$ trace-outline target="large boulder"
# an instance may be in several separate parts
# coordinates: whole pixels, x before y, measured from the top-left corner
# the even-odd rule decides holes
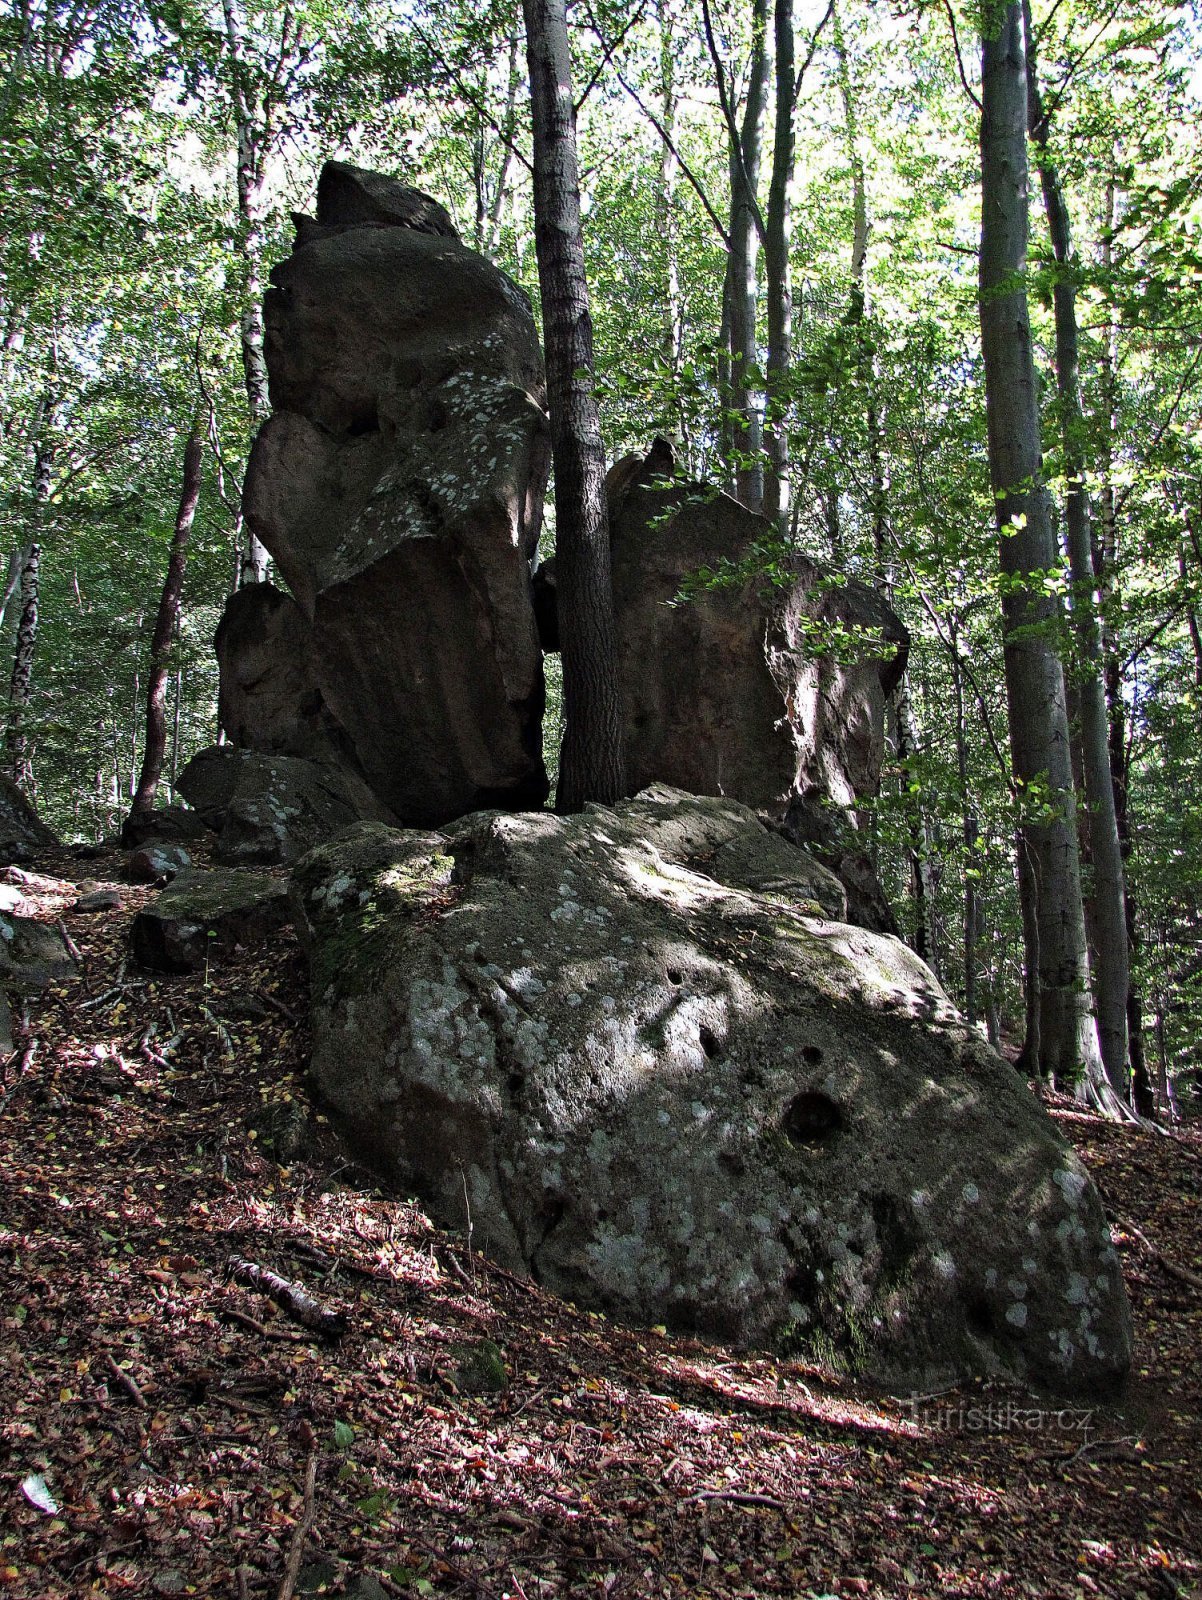
[[[1063,1389],[1109,1387],[1126,1372],[1131,1332],[1119,1266],[1094,1186],[1023,1083],[958,1017],[930,972],[899,940],[830,920],[820,912],[828,878],[736,803],[655,787],[631,802],[574,816],[483,814],[433,834],[362,824],[300,862],[294,875],[295,923],[310,952],[314,1008],[313,1077],[357,1150],[404,1190],[418,1192],[443,1226],[463,1228],[467,1196],[475,1239],[498,1260],[581,1304],[732,1340],[817,1349],[895,1384],[928,1386],[975,1373],[1016,1373]]]
[[[781,823],[794,841],[815,849],[839,874],[849,891],[851,920],[884,931],[894,931],[893,920],[857,835],[856,802],[878,794],[884,752],[886,709],[904,670],[909,638],[890,606],[870,587],[835,576],[797,552],[781,552],[770,522],[705,485],[665,482],[671,455],[661,443],[643,462],[629,458],[611,470],[609,487],[614,596],[619,661],[625,710],[627,772],[632,791],[659,780],[695,793],[735,797]]]
[[[213,854],[218,863],[235,866],[286,864],[357,820],[394,820],[351,768],[294,757],[264,754],[227,745],[210,747],[194,756],[177,778],[176,788],[218,834]]]
[[[548,791],[541,756],[542,670],[527,567],[537,543],[549,453],[541,354],[528,299],[504,273],[459,241],[444,214],[425,196],[379,175],[332,163],[322,172],[316,223],[301,218],[294,253],[274,270],[265,305],[265,347],[274,411],[251,451],[244,501],[248,523],[270,551],[312,628],[307,657],[313,683],[378,798],[406,822],[438,823],[480,806],[538,806]]]

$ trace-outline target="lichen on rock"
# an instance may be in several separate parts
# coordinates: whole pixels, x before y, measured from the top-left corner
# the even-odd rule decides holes
[[[363,824],[299,863],[292,893],[313,964],[313,1077],[356,1148],[401,1188],[419,1193],[441,1224],[472,1233],[484,1251],[580,1304],[744,1343],[815,1347],[894,1384],[925,1384],[1006,1371],[1065,1389],[1110,1386],[1124,1374],[1131,1350],[1123,1282],[1094,1187],[1022,1082],[960,1019],[929,970],[899,941],[790,905],[780,883],[820,883],[801,853],[785,875],[780,841],[739,804],[655,786],[633,801],[572,817],[479,813],[428,835]]]

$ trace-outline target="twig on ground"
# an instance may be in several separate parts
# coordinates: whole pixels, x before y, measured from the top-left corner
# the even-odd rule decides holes
[[[296,1011],[289,1007],[269,992],[264,991],[255,997],[276,1010],[294,1025],[299,1025],[302,1020]]]
[[[302,1516],[294,1532],[283,1579],[276,1600],[292,1600],[299,1573],[305,1542],[313,1524],[317,1461],[317,1455],[314,1447],[310,1445],[306,1467]]]
[[[303,1287],[289,1282],[268,1269],[236,1257],[231,1257],[226,1268],[226,1278],[265,1294],[302,1326],[331,1338],[338,1338],[347,1330],[347,1320],[344,1314],[327,1310]]]
[[[1202,1291],[1202,1276],[1172,1260],[1150,1242],[1144,1233],[1132,1222],[1114,1213],[1113,1220],[1122,1230],[1137,1241],[1140,1245],[1163,1270],[1179,1281],[1197,1290]]]
[[[15,1093],[22,1085],[31,1068],[40,1045],[39,1038],[33,1038],[27,1042],[21,1051],[17,1061],[17,1073],[14,1081],[0,1097],[0,1111],[4,1108]]]
[[[223,1305],[219,1309],[219,1315],[224,1319],[248,1328],[269,1340],[292,1343],[303,1343],[308,1342],[300,1335],[296,1335],[280,1330],[272,1329],[262,1322],[232,1307]]]
[[[787,1515],[788,1508],[785,1502],[776,1497],[758,1493],[729,1491],[701,1491],[688,1497],[686,1503],[723,1502],[746,1506],[773,1509]]]
[[[1072,1465],[1089,1453],[1099,1453],[1129,1449],[1134,1450],[1140,1442],[1138,1436],[1123,1436],[1107,1439],[1098,1439],[1085,1442],[1068,1458],[1067,1465]]]
[[[210,1024],[216,1033],[221,1043],[223,1051],[227,1058],[232,1059],[236,1053],[232,1037],[228,1027],[208,1006],[202,1003],[199,1007],[201,1013]]]
[[[148,1409],[148,1403],[141,1389],[131,1374],[123,1370],[110,1351],[105,1351],[104,1361],[112,1376],[116,1379],[138,1409]]]

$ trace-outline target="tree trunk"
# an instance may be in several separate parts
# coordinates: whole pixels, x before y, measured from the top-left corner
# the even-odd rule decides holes
[[[623,797],[626,788],[621,705],[617,673],[604,456],[594,390],[593,340],[583,253],[573,97],[564,0],[523,0],[534,134],[533,195],[555,478],[558,584],[565,726],[557,800],[559,811],[577,811],[588,801],[613,802]]]
[[[10,773],[17,785],[27,792],[31,790],[33,777],[31,752],[27,726],[28,707],[32,696],[32,677],[38,625],[39,590],[41,547],[36,540],[28,549],[21,575],[21,604],[10,689],[10,701],[7,743]]]
[[[30,540],[23,558],[20,582],[21,607],[18,622],[10,687],[10,702],[6,741],[11,777],[22,789],[32,792],[33,776],[27,721],[32,691],[33,668],[39,620],[39,597],[42,526],[52,490],[53,452],[45,437],[52,411],[52,399],[47,395],[42,398],[39,416],[39,439],[34,456],[32,513],[30,520]]]
[[[963,677],[959,651],[957,622],[953,614],[950,632],[952,646],[951,661],[958,784],[960,792],[962,841],[964,853],[964,886],[962,932],[963,954],[963,1002],[966,1021],[971,1028],[977,1022],[977,948],[980,918],[977,891],[977,844],[979,829],[970,791],[968,755],[968,732]]]
[[[775,0],[774,26],[775,48],[775,105],[773,157],[765,232],[765,261],[767,296],[767,336],[765,450],[767,466],[764,476],[763,512],[785,533],[789,517],[789,441],[788,436],[789,384],[791,375],[793,309],[790,258],[792,239],[791,193],[795,163],[795,45],[793,0]]]
[[[676,196],[679,164],[675,149],[677,106],[675,51],[676,41],[672,0],[657,0],[659,32],[659,59],[660,119],[667,136],[660,141],[659,181],[656,196],[656,217],[664,250],[664,292],[661,331],[661,350],[669,372],[673,393],[677,391],[683,351],[683,308],[680,284]],[[683,405],[678,409],[678,426],[682,444],[687,447],[687,419]]]
[[[1057,266],[1054,288],[1055,346],[1061,439],[1067,487],[1065,513],[1073,594],[1072,618],[1077,641],[1080,743],[1092,867],[1093,979],[1101,1053],[1108,1079],[1118,1095],[1128,1095],[1128,1023],[1129,954],[1125,902],[1125,875],[1116,817],[1108,738],[1108,720],[1103,675],[1103,647],[1083,444],[1084,420],[1080,394],[1079,342],[1070,219],[1060,180],[1049,151],[1049,125],[1038,83],[1029,0],[1022,0],[1027,53],[1028,113],[1052,247]]]
[[[875,584],[887,597],[891,595],[893,570],[886,539],[886,500],[888,489],[884,460],[882,408],[877,359],[869,317],[870,310],[869,245],[871,230],[866,173],[860,143],[858,114],[838,4],[832,4],[832,37],[837,63],[840,94],[843,102],[847,150],[852,180],[853,230],[851,259],[852,299],[848,320],[856,331],[857,367],[867,395],[865,420],[868,441]]]
[[[239,241],[242,269],[241,351],[252,435],[271,412],[264,346],[261,269],[264,238],[262,211],[262,153],[254,122],[253,100],[249,88],[243,54],[242,28],[234,0],[222,0],[231,83],[231,97],[236,139],[236,183],[239,217]],[[240,563],[239,584],[265,581],[269,554],[256,536],[248,529]]]
[[[749,372],[757,360],[758,268],[757,200],[767,79],[767,0],[753,0],[751,62],[741,128],[728,128],[731,211],[724,294],[731,366],[731,379],[728,406],[735,418],[735,496],[749,509],[759,512],[763,504],[762,424]]]
[[[201,489],[203,443],[198,423],[193,428],[185,448],[181,496],[169,557],[168,566],[152,639],[146,703],[146,735],[141,769],[129,816],[130,822],[153,811],[166,752],[167,735],[166,708],[169,652],[179,617],[189,540]]]
[[[1024,934],[1029,978],[1038,977],[1038,1045],[1027,1034],[1026,1065],[1058,1084],[1080,1086],[1112,1115],[1122,1115],[1122,1105],[1106,1080],[1089,1001],[1089,966],[1082,901],[1063,673],[1055,646],[1057,611],[1043,578],[1057,563],[1056,544],[1042,481],[1038,397],[1025,287],[1027,232],[1026,76],[1020,5],[1017,0],[994,9],[995,25],[982,38],[982,223],[980,257],[980,315],[985,375],[990,473],[995,499],[1003,583],[1004,659],[1013,772],[1020,808]]]

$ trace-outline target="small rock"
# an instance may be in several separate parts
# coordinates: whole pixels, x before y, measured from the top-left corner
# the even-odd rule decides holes
[[[76,901],[72,909],[84,913],[94,913],[119,908],[122,902],[119,891],[112,889],[98,889],[84,894]]]
[[[51,982],[76,975],[77,969],[58,930],[44,923],[28,918],[0,913],[0,977],[11,978],[19,986],[40,987]]]
[[[501,1350],[492,1340],[480,1339],[472,1344],[455,1346],[453,1354],[459,1359],[454,1378],[457,1387],[461,1392],[469,1394],[501,1393],[508,1387],[508,1379]]]
[[[136,916],[130,933],[134,959],[151,970],[176,973],[202,970],[212,956],[230,953],[237,945],[257,942],[283,925],[289,917],[288,882],[263,873],[218,868],[210,871],[188,870],[179,874],[157,899]]]
[[[156,883],[169,881],[193,864],[191,854],[180,845],[164,844],[151,844],[132,853],[126,863],[125,874],[128,881],[135,883]]]
[[[204,838],[209,831],[204,821],[196,812],[180,806],[169,806],[141,815],[128,818],[122,826],[120,844],[128,849],[137,849],[149,844],[167,844]]]

